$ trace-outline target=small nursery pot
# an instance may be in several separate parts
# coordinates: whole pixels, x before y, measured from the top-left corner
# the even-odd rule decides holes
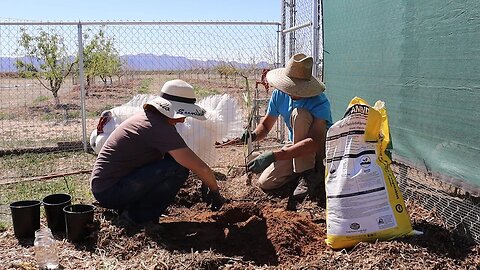
[[[42,200],[46,215],[48,227],[50,228],[52,232],[65,232],[65,215],[63,209],[66,205],[71,205],[71,201],[72,197],[68,194],[52,194],[47,196]]]
[[[66,231],[67,237],[69,241],[74,242],[78,242],[83,240],[91,231],[93,227],[94,207],[93,205],[81,204],[76,204],[72,205],[64,206],[63,210],[65,215]]]
[[[37,200],[25,200],[23,201],[17,201],[10,204],[11,211],[14,230],[14,233],[17,238],[33,238],[36,230],[40,229],[40,206],[41,202]]]

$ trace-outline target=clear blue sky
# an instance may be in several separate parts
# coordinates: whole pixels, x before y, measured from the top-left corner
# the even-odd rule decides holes
[[[117,21],[121,20],[138,21],[280,21],[280,0],[77,0],[73,1],[69,0],[0,0],[0,21],[9,20],[54,21]]]

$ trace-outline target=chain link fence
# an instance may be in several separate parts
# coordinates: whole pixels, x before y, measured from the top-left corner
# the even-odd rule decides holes
[[[323,63],[323,41],[322,34],[321,1],[317,0],[287,0],[282,2],[282,23],[283,45],[286,59],[290,58],[293,54],[302,53],[313,57],[315,64],[313,70],[314,75],[320,78],[322,77]]]
[[[76,92],[76,99],[66,103],[61,102],[62,98],[72,94],[75,83],[71,76],[67,76],[57,92],[61,103],[56,106],[51,106],[50,102],[54,99],[51,91],[46,88],[55,89],[53,81],[39,80],[34,76],[29,76],[28,73],[40,68],[40,64],[33,53],[29,54],[33,49],[41,50],[32,44],[37,41],[30,39],[34,37],[41,43],[48,44],[39,40],[52,38],[58,46],[52,49],[58,50],[58,55],[62,57],[70,55],[75,56],[77,50],[77,28],[69,25],[30,25],[8,24],[10,25],[0,25],[0,126],[1,133],[0,149],[5,150],[14,150],[14,149],[51,146],[62,141],[73,141],[81,139],[82,130],[79,124],[80,110],[79,94]],[[16,65],[24,65],[26,72],[19,72]],[[43,63],[45,70],[50,68]],[[70,63],[74,59],[65,59]],[[64,66],[66,70],[71,67]]]
[[[128,102],[135,94],[157,94],[165,81],[176,78],[184,79],[194,85],[200,96],[228,93],[238,98],[240,106],[244,105],[243,92],[252,91],[256,80],[260,78],[262,69],[278,67],[279,50],[278,45],[279,24],[271,22],[96,22],[66,23],[2,22],[0,26],[0,148],[4,153],[33,149],[53,150],[63,146],[81,148],[85,146],[90,132],[96,126],[100,112]],[[85,99],[82,101],[81,85],[84,80]],[[82,42],[83,49],[78,48]],[[79,78],[81,73],[85,80]]]
[[[433,211],[441,217],[445,223],[445,226],[450,228],[456,233],[460,235],[465,236],[470,240],[480,243],[480,202],[479,198],[440,180],[428,173],[411,166],[404,163],[395,162],[393,167],[400,189],[405,200],[411,200],[424,207],[425,209]]]

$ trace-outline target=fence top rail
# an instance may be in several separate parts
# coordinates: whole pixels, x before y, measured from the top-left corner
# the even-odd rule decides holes
[[[42,22],[20,21],[0,21],[0,26],[3,25],[274,25],[278,26],[282,24],[278,22],[258,21],[50,21]]]

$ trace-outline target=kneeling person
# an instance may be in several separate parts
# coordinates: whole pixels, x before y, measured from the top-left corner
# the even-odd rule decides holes
[[[207,187],[206,199],[212,204],[212,210],[219,210],[224,202],[224,198],[220,195],[218,185],[213,172],[186,144],[175,128],[175,124],[184,122],[186,117],[192,117],[199,120],[206,120],[204,109],[195,104],[195,94],[192,86],[181,80],[173,80],[165,83],[161,90],[160,96],[144,104],[144,110],[130,117],[114,130],[105,143],[98,156],[91,175],[91,189],[94,196],[102,207],[118,210],[127,218],[137,223],[141,223],[158,219],[174,199],[176,195],[188,177],[190,171],[194,172],[202,181],[202,185]]]

